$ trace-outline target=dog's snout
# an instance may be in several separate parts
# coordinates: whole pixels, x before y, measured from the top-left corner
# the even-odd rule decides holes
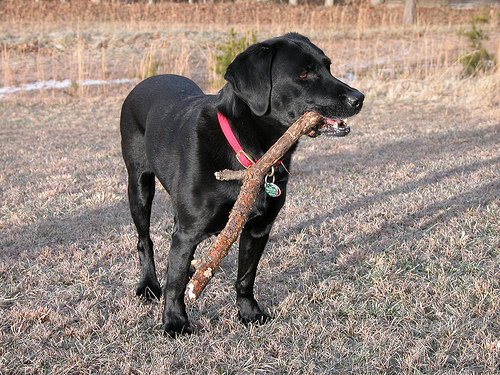
[[[359,108],[362,106],[364,99],[364,95],[360,92],[357,91],[347,94],[347,100],[348,104],[352,106],[354,108]]]

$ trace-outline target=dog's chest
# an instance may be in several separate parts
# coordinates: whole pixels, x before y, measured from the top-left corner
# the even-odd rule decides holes
[[[271,191],[271,195],[267,192],[263,185],[261,189],[258,194],[257,199],[253,208],[250,213],[248,220],[258,217],[260,217],[265,220],[266,218],[273,219],[277,214],[283,205],[285,200],[286,181],[275,185],[280,191],[279,195],[276,196],[270,196],[276,193]]]

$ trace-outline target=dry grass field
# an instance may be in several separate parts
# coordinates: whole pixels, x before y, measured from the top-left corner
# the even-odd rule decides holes
[[[24,87],[33,82],[71,80],[70,87],[0,92],[0,374],[498,374],[500,369],[500,74],[499,70],[462,78],[456,58],[468,48],[457,31],[469,27],[472,16],[485,12],[420,9],[418,25],[403,28],[401,9],[374,9],[364,5],[332,8],[254,4],[135,4],[130,6],[74,0],[70,3],[1,0],[0,9],[1,87]],[[236,251],[231,252],[199,301],[187,305],[196,334],[174,340],[161,335],[161,303],[142,304],[133,293],[138,274],[135,231],[128,212],[125,169],[121,158],[118,124],[121,103],[135,83],[83,85],[84,80],[141,79],[153,70],[189,75],[208,91],[217,91],[212,82],[213,55],[233,26],[240,35],[255,30],[259,40],[289,31],[303,32],[333,59],[333,72],[366,94],[365,108],[350,122],[352,133],[343,139],[302,139],[294,159],[288,200],[276,223],[257,276],[257,298],[274,318],[268,325],[246,327],[238,322],[235,304]],[[168,195],[159,189],[154,206],[153,239],[156,245],[159,275],[164,275],[173,220]],[[498,9],[489,13],[491,20],[479,26],[491,37],[484,43],[493,54],[499,53]]]

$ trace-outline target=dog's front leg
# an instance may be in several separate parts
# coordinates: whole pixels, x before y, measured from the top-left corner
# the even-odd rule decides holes
[[[263,323],[271,317],[263,312],[255,300],[253,291],[257,268],[259,262],[269,237],[269,232],[255,236],[250,229],[245,228],[242,233],[239,242],[238,275],[235,285],[237,293],[237,303],[239,310],[239,316],[244,324],[255,322]]]
[[[167,280],[164,289],[165,304],[163,314],[163,325],[165,334],[174,337],[180,334],[192,334],[192,329],[188,320],[184,301],[184,297],[186,286],[189,280],[189,271],[194,252],[197,246],[200,241],[186,233],[177,229],[172,236],[171,248],[169,255],[167,274]]]

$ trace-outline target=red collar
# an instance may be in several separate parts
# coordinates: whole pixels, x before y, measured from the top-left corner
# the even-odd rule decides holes
[[[238,160],[246,169],[257,162],[257,160],[243,150],[240,144],[236,138],[231,128],[228,119],[218,111],[217,115],[220,126],[227,140],[234,151]],[[277,166],[283,162],[280,160],[273,166]]]

